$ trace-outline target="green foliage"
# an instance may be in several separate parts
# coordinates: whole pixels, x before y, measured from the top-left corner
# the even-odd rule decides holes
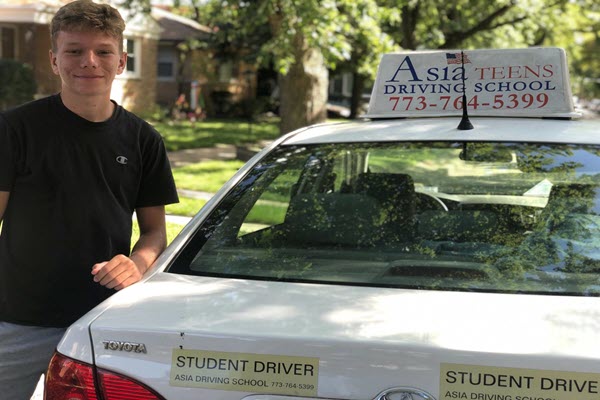
[[[0,109],[4,109],[19,105],[28,101],[33,100],[36,90],[36,86],[32,68],[29,66],[13,60],[5,59],[0,59],[0,82],[3,82],[0,86]]]
[[[124,7],[130,10],[133,15],[140,13],[149,14],[151,11],[151,0],[117,0],[116,5]]]
[[[213,160],[196,163],[180,167],[173,168],[173,175],[179,189],[184,189],[214,193],[243,166],[243,162],[238,160],[224,161]]]
[[[167,244],[171,243],[171,242],[180,232],[183,227],[184,226],[179,224],[168,222],[166,224]],[[138,225],[135,222],[132,227],[131,245],[133,249],[133,247],[139,238],[139,234],[140,234]]]
[[[415,1],[411,0],[307,0],[300,2],[292,0],[279,0],[235,1],[213,0],[202,6],[193,1],[196,11],[201,6],[200,23],[218,27],[216,39],[220,49],[246,48],[258,60],[266,64],[273,63],[279,71],[286,72],[295,61],[298,45],[319,48],[323,53],[330,68],[334,68],[342,62],[358,61],[360,73],[371,75],[380,55],[398,48],[411,49],[514,47],[538,45],[557,45],[573,47],[575,35],[598,20],[592,13],[599,8],[588,0],[573,1],[557,0],[551,2],[540,0],[513,1],[503,0],[482,1],[460,0],[449,2],[442,0]]]
[[[179,198],[180,202],[179,203],[167,205],[165,208],[166,214],[170,215],[174,215],[192,217],[206,204],[206,200],[186,197],[180,196]]]
[[[535,46],[555,46],[564,48],[568,51],[574,93],[584,97],[595,97],[600,90],[597,80],[600,76],[598,32],[600,28],[600,7],[595,0],[526,0],[522,1],[502,0],[460,0],[449,2],[442,0],[308,0],[300,2],[293,0],[276,0],[236,1],[212,0],[198,14],[199,0],[193,0],[194,10],[204,24],[219,27],[214,43],[226,54],[235,54],[235,49],[247,49],[246,57],[274,67],[285,74],[293,64],[299,62],[299,48],[318,48],[322,53],[329,68],[354,72],[357,87],[354,96],[362,91],[362,85],[373,79],[381,54],[399,49],[512,48]]]
[[[594,90],[594,80],[600,76],[599,57],[600,4],[595,0],[476,0],[458,0],[450,2],[443,0],[268,0],[242,1],[216,0],[173,0],[178,12],[216,29],[211,47],[224,57],[235,57],[239,49],[246,49],[243,57],[250,61],[257,61],[266,66],[273,65],[281,72],[286,72],[296,60],[298,46],[321,49],[329,68],[335,68],[349,62],[353,70],[372,78],[380,55],[395,49],[489,48],[511,48],[543,45],[567,48],[572,72],[592,80],[576,83]],[[149,0],[123,0],[124,4],[137,10],[148,10]]]
[[[166,120],[168,116],[168,111],[165,107],[161,107],[159,104],[154,104],[153,106],[146,109],[137,114],[146,121],[162,122]]]
[[[231,144],[256,143],[262,140],[273,140],[280,136],[276,119],[255,122],[241,120],[225,119],[215,119],[198,122],[182,121],[176,122],[166,121],[157,121],[153,122],[154,126],[163,137],[168,151],[173,151],[185,149],[207,147],[212,147],[218,144]]]
[[[356,50],[361,48],[365,56],[361,60],[361,70],[367,70],[371,74],[375,72],[373,68],[374,62],[383,52],[391,51],[394,47],[393,42],[380,28],[379,18],[386,14],[384,9],[380,8],[375,0],[307,0],[300,2],[293,0],[260,0],[249,2],[233,2],[218,0],[212,0],[203,6],[199,14],[201,23],[217,28],[214,38],[216,48],[225,55],[233,56],[236,50],[243,48],[248,52],[244,55],[250,60],[255,60],[265,66],[274,65],[277,70],[284,73],[297,61],[296,56],[299,44],[305,48],[320,48],[330,68],[335,68],[340,62],[349,61]],[[191,10],[187,8],[189,17]]]
[[[583,98],[590,99],[600,97],[600,5],[597,1],[589,0],[581,0],[576,2],[571,13],[577,36],[577,40],[568,44],[569,53],[572,57],[571,68],[572,73],[578,78],[575,82],[575,88],[574,93]]]

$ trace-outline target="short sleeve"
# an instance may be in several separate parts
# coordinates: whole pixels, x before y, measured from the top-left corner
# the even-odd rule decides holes
[[[159,133],[148,125],[149,130],[142,145],[143,174],[136,207],[145,207],[171,204],[179,201],[176,188],[167,153],[163,140]]]

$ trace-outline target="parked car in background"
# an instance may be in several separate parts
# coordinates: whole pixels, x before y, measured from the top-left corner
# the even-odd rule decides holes
[[[367,117],[362,121],[309,127],[286,135],[252,158],[203,208],[166,250],[142,282],[120,291],[72,325],[57,348],[46,377],[46,399],[277,400],[308,399],[397,400],[406,399],[565,400],[597,398],[600,390],[600,297],[600,122],[576,120],[563,50],[543,49],[415,52],[386,55],[381,62]]]

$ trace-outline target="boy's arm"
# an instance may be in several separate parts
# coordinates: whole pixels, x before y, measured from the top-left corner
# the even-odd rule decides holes
[[[120,290],[140,280],[144,274],[166,247],[166,227],[164,206],[158,206],[154,207],[145,207],[136,209],[137,218],[140,230],[140,236],[129,257],[121,254],[114,257],[109,261],[102,262],[94,265],[92,269],[92,273],[95,281],[109,288]]]
[[[5,210],[6,210],[10,193],[5,191],[0,191],[0,222],[2,222]]]

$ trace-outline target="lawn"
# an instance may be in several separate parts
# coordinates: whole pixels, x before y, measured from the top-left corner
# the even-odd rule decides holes
[[[171,215],[183,216],[192,217],[206,204],[207,200],[180,196],[180,202],[176,204],[167,205],[165,208],[166,214]]]
[[[213,193],[217,191],[236,173],[238,169],[244,165],[244,162],[237,160],[213,160],[190,164],[185,166],[173,168],[173,174],[178,189],[182,189],[202,192]],[[206,202],[206,199],[199,199],[182,196],[180,195],[180,203],[166,206],[166,213],[171,215],[194,216]]]
[[[228,144],[239,145],[249,143],[257,143],[263,140],[273,140],[280,136],[277,117],[251,122],[239,119],[210,119],[193,123],[189,121],[167,122],[152,122],[153,125],[163,137],[168,151],[173,151],[193,148],[212,147],[218,144]]]
[[[183,189],[213,193],[220,189],[226,181],[230,178],[244,165],[244,161],[234,160],[211,160],[187,165],[179,167],[173,168],[173,174],[178,189]]]
[[[167,243],[170,243],[174,239],[184,226],[176,223],[167,222],[166,225],[167,239]],[[139,228],[135,220],[132,227],[131,246],[133,247],[139,238]]]

